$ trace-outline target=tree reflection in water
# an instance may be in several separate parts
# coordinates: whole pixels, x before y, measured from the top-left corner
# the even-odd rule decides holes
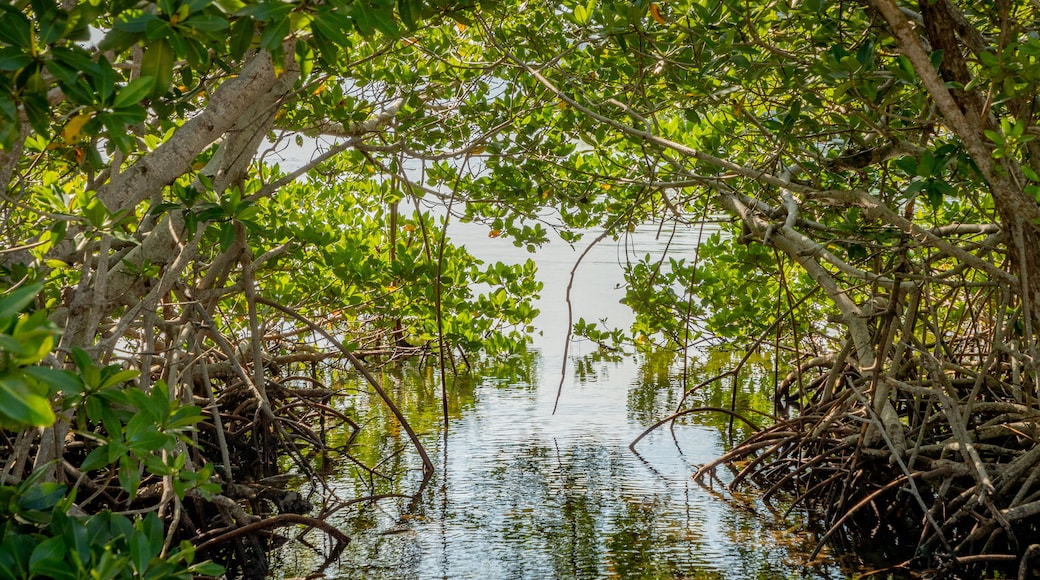
[[[408,366],[386,369],[382,375],[440,467],[415,503],[403,497],[343,505],[356,497],[383,494],[414,494],[419,484],[421,467],[387,411],[363,390],[352,390],[343,405],[363,425],[350,454],[371,471],[343,458],[332,458],[337,470],[328,507],[340,509],[331,519],[354,539],[328,576],[336,578],[724,578],[843,577],[836,565],[801,566],[812,538],[786,530],[770,520],[736,508],[689,480],[694,466],[721,454],[727,423],[725,417],[691,416],[689,422],[660,430],[640,443],[638,456],[626,447],[648,424],[672,411],[682,393],[681,381],[668,357],[622,358],[595,353],[576,361],[574,382],[566,387],[556,415],[551,413],[555,395],[554,364],[548,364],[535,351],[482,373],[459,377],[449,390],[452,422],[446,441],[440,429],[439,387],[433,369]],[[281,571],[286,577],[304,573],[322,559],[300,543],[284,551]],[[728,400],[729,384],[696,395],[705,404]],[[753,391],[740,393],[740,405],[755,403]],[[367,462],[389,455],[393,458],[377,465]],[[711,360],[706,360],[704,375],[711,373]],[[349,389],[362,389],[347,378]]]

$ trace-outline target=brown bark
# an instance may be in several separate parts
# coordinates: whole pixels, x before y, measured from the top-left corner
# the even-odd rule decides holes
[[[980,125],[981,100],[975,92],[963,89],[971,82],[971,76],[962,53],[963,44],[957,33],[958,27],[955,8],[946,0],[920,0],[919,7],[924,23],[924,31],[933,51],[942,51],[943,54],[939,69],[940,74],[945,81],[957,84],[950,89],[951,94],[971,124]]]

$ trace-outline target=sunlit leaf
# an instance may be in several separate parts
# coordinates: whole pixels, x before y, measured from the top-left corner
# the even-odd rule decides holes
[[[62,134],[63,139],[68,143],[72,143],[80,139],[83,127],[93,118],[94,112],[83,112],[71,117],[66,124]]]

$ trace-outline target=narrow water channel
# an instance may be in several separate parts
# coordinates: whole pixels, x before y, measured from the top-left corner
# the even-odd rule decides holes
[[[385,370],[381,377],[414,423],[438,469],[415,503],[401,497],[348,505],[328,519],[354,539],[342,556],[323,573],[329,578],[505,579],[634,578],[844,578],[839,566],[823,559],[808,567],[804,562],[814,540],[806,534],[786,529],[752,498],[736,503],[719,489],[709,490],[690,480],[695,467],[724,453],[725,419],[697,416],[687,423],[656,431],[631,452],[627,445],[650,424],[673,411],[682,391],[675,361],[598,353],[592,344],[572,343],[559,406],[553,414],[561,373],[567,317],[565,287],[578,253],[561,244],[536,256],[544,288],[540,301],[539,334],[527,356],[508,361],[481,377],[460,377],[452,387],[451,421],[446,435],[441,428],[439,391],[433,369],[409,367]],[[366,424],[356,444],[359,459],[393,456],[370,473],[355,465],[336,465],[330,486],[336,502],[373,494],[415,494],[420,480],[419,462],[383,406],[359,384],[347,404]],[[621,243],[608,241],[594,249],[580,266],[571,295],[576,316],[624,325],[630,318],[620,303],[621,262],[626,251],[638,255],[659,252],[665,241],[649,230]],[[305,544],[294,544],[277,554],[282,578],[308,574],[323,558]],[[509,244],[488,244],[485,232],[462,230],[462,236],[472,235],[486,261],[527,259]],[[697,236],[690,230],[671,242],[671,251],[692,251]],[[705,404],[730,395],[705,392]],[[321,545],[321,537],[311,533],[308,540]]]

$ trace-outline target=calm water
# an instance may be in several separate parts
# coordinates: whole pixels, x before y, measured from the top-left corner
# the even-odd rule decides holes
[[[560,378],[567,317],[564,295],[569,273],[580,252],[558,243],[536,257],[545,287],[539,305],[542,313],[536,324],[542,331],[528,356],[507,362],[484,378],[461,378],[452,386],[451,421],[446,436],[440,428],[439,386],[433,369],[403,368],[384,371],[382,377],[421,434],[438,470],[416,502],[395,498],[343,505],[355,497],[383,493],[416,494],[420,480],[420,462],[381,404],[358,386],[346,405],[365,422],[354,455],[371,466],[390,455],[373,473],[346,462],[337,463],[330,490],[317,490],[315,497],[331,492],[326,508],[336,510],[329,520],[354,538],[346,552],[323,573],[330,578],[468,578],[507,579],[576,578],[844,578],[837,566],[824,561],[805,567],[805,555],[814,543],[807,535],[787,530],[753,499],[735,500],[721,489],[708,490],[690,480],[695,466],[721,455],[725,446],[722,418],[698,417],[671,430],[664,428],[640,442],[635,455],[626,447],[646,426],[673,411],[682,391],[674,361],[632,357],[614,358],[596,352],[593,344],[572,343],[561,400],[552,414]],[[649,229],[620,242],[604,241],[582,263],[573,289],[574,315],[624,326],[631,317],[617,301],[622,297],[620,263],[626,256],[660,252],[666,242]],[[320,561],[325,538],[313,532],[305,538],[314,548],[296,542],[279,552],[281,576],[307,575]],[[485,260],[517,261],[528,256],[504,241],[488,242],[485,229],[460,225],[454,229],[455,240],[471,238]],[[698,235],[688,230],[671,242],[671,251],[690,256]],[[729,399],[727,392],[702,395],[705,405]]]

